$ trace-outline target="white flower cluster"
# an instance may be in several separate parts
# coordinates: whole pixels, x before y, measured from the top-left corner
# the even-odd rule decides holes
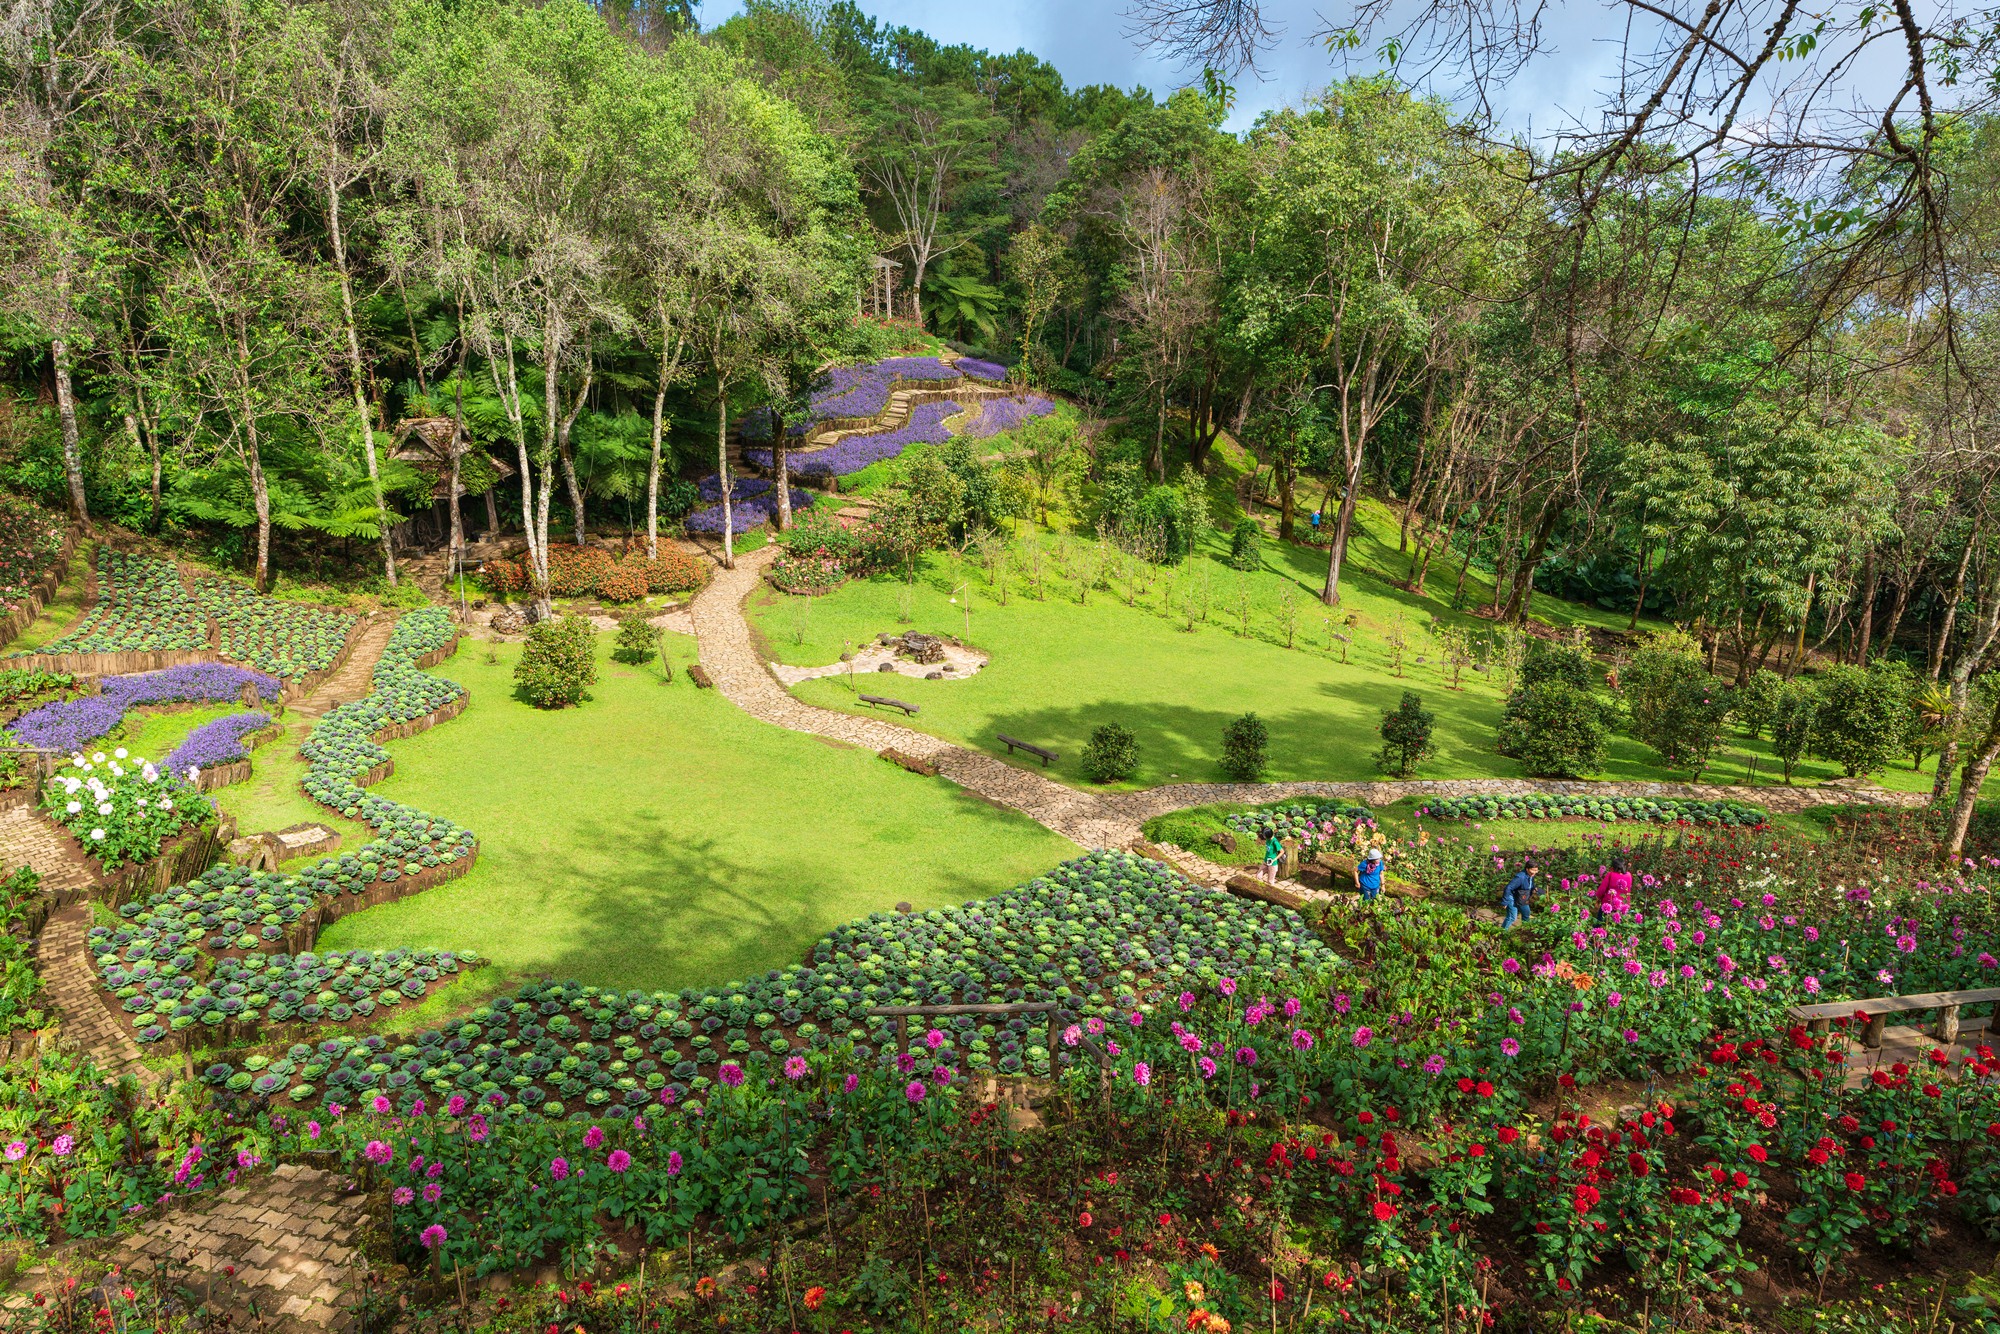
[[[126,762],[132,758],[126,748],[118,747],[109,758],[102,751],[93,753],[88,759],[81,753],[72,753],[70,764],[84,776],[65,774],[59,778],[67,797],[65,809],[69,815],[81,814],[87,802],[98,815],[108,816],[114,811],[113,792],[97,771],[102,767],[114,780],[127,776]],[[157,784],[161,774],[151,762],[141,758],[136,761],[142,781],[149,785]],[[88,834],[92,841],[101,842],[108,836],[105,828],[96,826]],[[162,795],[157,803],[159,809],[170,812],[174,809],[172,797]],[[135,799],[141,809],[153,804],[144,796]]]

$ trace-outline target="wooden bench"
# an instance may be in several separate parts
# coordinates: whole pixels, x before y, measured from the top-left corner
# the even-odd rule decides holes
[[[1872,1049],[1881,1046],[1887,1018],[1891,1015],[1936,1010],[1940,1012],[1932,1034],[1938,1041],[1948,1043],[1956,1040],[1960,1030],[1960,1015],[1962,1006],[2000,1001],[2000,987],[1825,1003],[1790,1007],[1786,1013],[1792,1020],[1805,1023],[1813,1034],[1828,1032],[1832,1020],[1861,1014],[1866,1016],[1860,1038],[1863,1047]]]
[[[906,717],[916,715],[919,711],[919,707],[893,698],[870,694],[862,694],[858,697],[863,704],[885,707],[901,710]]]
[[[997,739],[1007,747],[1010,754],[1017,750],[1025,751],[1041,759],[1045,768],[1059,760],[1059,755],[1052,750],[1003,734],[997,734]]]

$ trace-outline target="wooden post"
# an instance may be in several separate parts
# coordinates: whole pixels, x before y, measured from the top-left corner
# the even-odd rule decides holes
[[[907,1027],[908,1019],[907,1015],[897,1015],[896,1020],[896,1038],[898,1055],[905,1054],[908,1050]]]
[[[1861,1036],[1861,1042],[1864,1047],[1870,1049],[1878,1049],[1882,1044],[1887,1012],[1878,1012],[1868,1015]]]
[[[1957,1040],[1960,1030],[1960,1006],[1955,1003],[1942,1007],[1936,1027],[1935,1035],[1940,1043],[1950,1044]]]

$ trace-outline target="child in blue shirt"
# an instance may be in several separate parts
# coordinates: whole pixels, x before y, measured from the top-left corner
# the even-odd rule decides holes
[[[1381,847],[1371,846],[1357,865],[1355,873],[1356,885],[1364,902],[1373,901],[1379,894],[1382,886],[1384,866]]]
[[[1502,899],[1504,908],[1503,929],[1510,928],[1517,920],[1525,922],[1530,918],[1531,902],[1538,867],[1534,859],[1530,857],[1503,890]]]

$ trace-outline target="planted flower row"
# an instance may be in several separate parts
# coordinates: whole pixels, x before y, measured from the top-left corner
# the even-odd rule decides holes
[[[263,595],[224,578],[212,577],[196,581],[196,597],[207,613],[217,619],[222,653],[282,678],[293,679],[330,668],[337,659],[356,620],[354,616]]]
[[[200,663],[177,666],[153,672],[104,678],[99,693],[46,704],[16,719],[9,730],[24,744],[74,753],[117,728],[134,708],[178,703],[219,703],[241,698],[247,686],[264,703],[278,699],[283,683],[264,673],[225,664]]]
[[[271,725],[270,715],[260,711],[248,711],[217,718],[194,729],[168,757],[165,767],[171,772],[195,780],[200,770],[218,767],[247,758],[244,738]]]
[[[1193,885],[1168,867],[1123,853],[1101,853],[1078,859],[990,900],[918,914],[880,914],[835,930],[814,949],[812,962],[708,991],[615,993],[573,984],[533,984],[474,1013],[471,1024],[443,1035],[475,1048],[464,1087],[492,1103],[560,1115],[582,1106],[637,1105],[663,1087],[682,1097],[707,1087],[725,1060],[761,1066],[794,1053],[851,1045],[858,1060],[888,1061],[893,1028],[866,1013],[870,1006],[1054,1001],[1062,1023],[1101,1023],[1130,1011],[1143,988],[1252,968],[1302,975],[1330,967],[1334,957],[1293,913]],[[957,1018],[939,1026],[938,1059],[1005,1073],[1047,1068],[1046,1020]],[[420,1051],[406,1079],[383,1084],[404,1105],[430,1080]],[[338,1087],[303,1078],[314,1089],[288,1097],[339,1102]],[[615,1041],[616,1053],[586,1049]]]
[[[140,1041],[155,1041],[202,1018],[179,1010],[215,955],[280,952],[295,926],[327,902],[470,860],[475,848],[474,835],[451,821],[369,794],[358,780],[389,758],[373,736],[386,728],[426,717],[462,698],[462,688],[417,669],[417,660],[450,644],[457,631],[442,608],[424,608],[400,618],[375,669],[373,692],[320,718],[300,750],[309,764],[302,786],[318,800],[374,827],[379,837],[358,848],[308,864],[293,874],[277,874],[225,865],[214,866],[186,884],[123,905],[118,912],[128,925],[93,928],[88,942],[104,982],[136,1016]],[[295,1019],[335,1023],[368,1018],[379,998],[365,1008],[351,1000],[324,1005],[322,1015],[262,1015],[275,1023]],[[143,995],[151,999],[143,1006],[130,1004]]]
[[[1761,808],[1731,799],[1708,800],[1577,795],[1530,794],[1503,796],[1471,796],[1429,799],[1416,810],[1417,817],[1444,820],[1538,819],[1583,819],[1610,822],[1631,821],[1753,828],[1768,823],[1768,813]]]
[[[961,433],[975,439],[988,438],[1016,428],[1028,419],[1050,415],[1055,411],[1055,403],[1045,396],[1034,394],[982,399],[979,414]],[[967,363],[962,360],[958,364],[963,368]]]
[[[846,436],[824,449],[787,454],[787,467],[791,475],[804,478],[847,476],[877,462],[899,456],[909,445],[919,443],[942,443],[953,436],[945,421],[964,411],[957,403],[949,400],[917,403],[906,423],[891,430]],[[754,465],[768,470],[772,465],[772,450],[746,449],[743,456]]]
[[[98,601],[66,635],[48,645],[45,651],[56,654],[149,651],[202,650],[208,647],[207,610],[185,589],[177,566],[173,562],[118,551],[100,544],[96,554]]]

